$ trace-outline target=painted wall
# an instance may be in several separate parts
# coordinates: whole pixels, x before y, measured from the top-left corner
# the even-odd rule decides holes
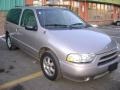
[[[16,6],[24,6],[25,3],[24,0],[0,0],[0,11],[6,11]]]

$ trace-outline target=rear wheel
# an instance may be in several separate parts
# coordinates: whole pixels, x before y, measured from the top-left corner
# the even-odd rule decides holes
[[[6,43],[9,50],[13,50],[18,48],[12,43],[12,42],[11,38],[9,34],[7,34],[6,37]]]
[[[61,75],[59,62],[57,58],[51,51],[48,51],[44,53],[41,58],[41,63],[40,61],[41,65],[41,68],[46,78],[48,78],[48,79],[53,81],[61,78]]]

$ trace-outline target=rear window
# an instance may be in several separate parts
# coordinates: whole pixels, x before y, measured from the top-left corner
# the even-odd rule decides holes
[[[19,23],[20,16],[22,11],[22,9],[11,9],[8,13],[7,17],[7,21],[9,21],[10,22],[18,25]]]

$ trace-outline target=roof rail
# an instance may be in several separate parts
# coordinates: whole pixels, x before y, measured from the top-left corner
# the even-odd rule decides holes
[[[67,5],[55,4],[46,4],[41,6],[45,6],[56,7],[67,7],[65,6],[69,7],[71,5]]]
[[[40,6],[49,6],[49,7],[62,7],[65,8],[65,7],[70,7],[70,5],[62,5],[62,4],[43,4],[43,5],[40,5]],[[25,4],[24,6],[30,7],[29,6],[35,6],[33,4]],[[17,6],[17,5],[15,7],[23,7],[23,6]],[[39,6],[39,5],[38,6]]]
[[[22,6],[20,6],[16,5],[15,7],[19,7],[28,6],[33,6],[33,4],[26,4]]]
[[[33,4],[25,4],[25,6],[33,6]]]

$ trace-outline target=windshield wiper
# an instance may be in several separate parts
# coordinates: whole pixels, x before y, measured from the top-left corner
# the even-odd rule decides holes
[[[53,26],[64,27],[68,27],[68,25],[60,24],[47,24],[44,26]]]
[[[76,23],[69,25],[69,28],[78,28],[79,29],[83,27],[85,25],[82,23]]]
[[[83,25],[83,23],[73,23],[75,24],[71,24],[70,26],[79,25]]]

